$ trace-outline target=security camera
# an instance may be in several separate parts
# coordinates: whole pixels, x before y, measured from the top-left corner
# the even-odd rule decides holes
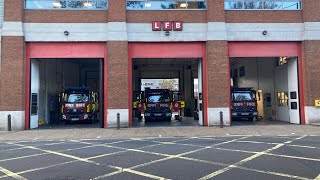
[[[69,35],[69,32],[68,31],[64,31],[64,35],[67,36]]]
[[[267,35],[268,32],[265,30],[261,33],[264,35]]]

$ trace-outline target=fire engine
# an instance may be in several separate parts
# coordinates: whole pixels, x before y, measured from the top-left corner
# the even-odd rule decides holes
[[[253,119],[258,117],[257,106],[256,93],[257,92],[251,89],[253,88],[237,88],[233,87],[232,89],[231,87],[231,104],[232,118],[235,119],[247,118],[249,120],[253,121]]]
[[[61,105],[61,116],[62,120],[68,123],[72,121],[82,121],[87,120],[92,122],[92,124],[97,117],[97,114],[99,110],[98,95],[99,94],[95,92],[86,87],[69,87],[71,88],[66,88],[59,96],[59,101]]]
[[[160,120],[171,121],[173,112],[180,112],[185,106],[185,102],[184,102],[182,97],[182,93],[177,91],[171,91],[168,89],[154,89],[146,88],[145,91],[138,91],[134,92],[134,96],[133,109],[136,109],[139,113],[143,113],[144,115],[145,121],[158,120]],[[175,117],[176,119],[180,119],[180,115],[176,115]]]

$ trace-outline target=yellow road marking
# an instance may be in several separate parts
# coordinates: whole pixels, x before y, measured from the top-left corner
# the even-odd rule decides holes
[[[316,180],[320,180],[320,174],[314,179]]]
[[[74,161],[70,161],[56,164],[42,167],[38,168],[31,169],[15,173],[17,174],[18,174],[18,175],[27,173],[41,170],[57,166],[68,164],[76,162],[80,162],[77,160],[72,160]],[[8,177],[8,175],[2,175],[4,176],[0,176],[0,180],[2,178]]]
[[[80,158],[72,155],[65,154],[63,153],[50,150],[46,150],[42,149],[32,146],[27,146],[18,144],[14,144],[16,145],[24,147],[31,149],[37,150],[51,154],[53,154],[65,157],[72,159],[75,159],[76,160],[85,162],[94,164],[98,165],[100,164],[93,161],[88,160],[84,158]],[[11,143],[9,144],[13,144],[15,143]]]
[[[292,175],[281,173],[274,172],[270,171],[257,170],[257,169],[248,168],[240,166],[233,166],[236,168],[244,170],[256,172],[260,173],[273,175],[285,177],[304,180],[309,180],[308,178]],[[178,158],[183,159],[191,161],[199,162],[209,164],[224,166],[229,166],[229,164],[222,163],[209,161],[196,159],[187,157],[180,157]]]
[[[250,161],[271,151],[279,148],[285,145],[283,144],[280,144],[276,145],[276,146],[266,150],[253,155],[238,162],[230,165],[229,166],[214,172],[199,179],[202,180],[206,180],[214,177],[238,166]]]
[[[4,175],[5,173],[7,177],[12,177],[19,180],[25,180],[27,179],[19,175],[18,174],[11,171],[2,167],[0,167],[0,171],[4,173]]]

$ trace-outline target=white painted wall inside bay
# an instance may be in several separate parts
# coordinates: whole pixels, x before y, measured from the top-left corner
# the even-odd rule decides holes
[[[251,87],[258,92],[259,88],[262,92],[260,102],[257,94],[257,99],[259,115],[266,119],[270,119],[272,118],[280,121],[284,121],[289,122],[289,111],[288,107],[279,107],[277,104],[277,92],[288,92],[288,74],[286,66],[279,67],[275,67],[275,58],[263,58],[260,57],[256,58],[235,58],[235,60],[231,61],[231,70],[238,69],[238,83],[239,87]],[[266,93],[271,93],[271,106],[266,106]],[[239,75],[239,70],[243,65],[245,68],[245,76],[241,77]],[[275,117],[272,117],[272,109],[275,113]]]

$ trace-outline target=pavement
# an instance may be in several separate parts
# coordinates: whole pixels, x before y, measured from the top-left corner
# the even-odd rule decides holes
[[[68,140],[91,139],[130,138],[163,137],[188,137],[211,136],[240,135],[268,135],[320,135],[320,126],[302,125],[296,125],[279,122],[259,123],[245,122],[243,123],[238,123],[231,127],[227,126],[223,128],[217,127],[187,126],[168,126],[148,127],[126,128],[122,128],[119,130],[112,128],[103,129],[96,126],[87,126],[87,124],[74,124],[65,126],[30,130],[20,131],[14,132],[0,131],[0,140],[12,140],[16,141],[25,140]]]
[[[320,179],[320,135],[285,135],[260,136],[242,135],[163,137],[125,138],[104,138],[69,140],[0,140],[0,179],[30,179],[34,180],[41,179],[114,179],[118,180],[151,179],[179,179],[183,180],[194,179],[287,179]],[[205,129],[218,130],[218,128],[203,128]]]

